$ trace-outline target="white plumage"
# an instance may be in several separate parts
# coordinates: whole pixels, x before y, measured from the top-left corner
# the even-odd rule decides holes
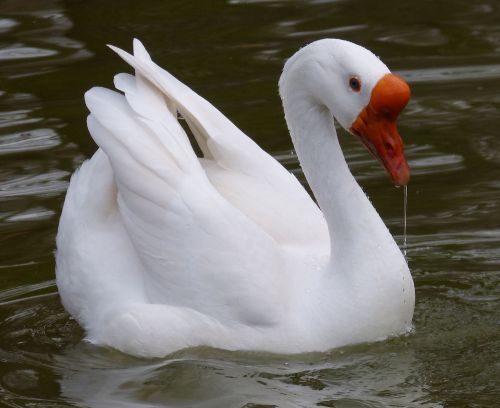
[[[73,175],[63,209],[57,239],[57,282],[64,306],[85,328],[89,340],[140,356],[162,356],[181,348],[202,345],[231,349],[252,349],[286,353],[328,349],[349,343],[374,340],[406,331],[411,323],[414,299],[413,284],[406,263],[390,234],[348,170],[335,133],[332,115],[342,124],[351,122],[368,102],[370,88],[388,69],[373,54],[361,47],[341,40],[322,40],[302,49],[288,61],[279,84],[286,116],[299,158],[323,213],[292,174],[259,147],[207,101],[152,62],[141,42],[134,40],[134,56],[114,47],[110,47],[135,69],[135,76],[121,73],[115,77],[115,87],[124,94],[98,87],[87,92],[84,98],[89,109],[88,128],[100,149]],[[352,102],[339,78],[354,68],[367,89]],[[186,119],[204,156],[197,158],[185,133],[177,121],[177,111]]]

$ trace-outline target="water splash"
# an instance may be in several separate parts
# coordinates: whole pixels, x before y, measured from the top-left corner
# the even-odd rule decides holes
[[[406,258],[407,252],[407,248],[406,250],[407,242],[407,196],[407,185],[404,185],[403,193],[404,195],[404,207],[403,216],[404,220],[403,241],[403,253]]]

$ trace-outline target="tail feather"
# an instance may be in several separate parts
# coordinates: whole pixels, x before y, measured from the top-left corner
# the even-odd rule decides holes
[[[245,135],[228,119],[216,108],[177,79],[152,61],[140,42],[135,39],[134,46],[139,52],[140,57],[128,53],[112,45],[107,45],[126,62],[134,68],[138,74],[144,77],[162,91],[170,105],[174,105],[186,120],[205,158],[224,161],[222,157],[218,157],[210,147],[210,143],[219,141],[227,147],[231,147],[236,151],[241,151],[259,149],[254,142]]]
[[[141,76],[134,76],[123,73],[115,75],[114,82],[116,88],[124,93],[127,102],[132,110],[137,114],[137,118],[146,124],[152,130],[152,134],[160,136],[157,141],[165,146],[166,149],[171,150],[175,157],[182,158],[182,162],[189,163],[193,166],[195,159],[195,155],[188,138],[185,132],[169,108],[163,95],[148,81]]]
[[[217,162],[221,167],[243,174],[251,175],[271,184],[278,189],[289,188],[294,191],[300,190],[298,184],[281,165],[249,138],[214,106],[152,61],[144,47],[138,40],[134,40],[134,56],[116,47],[109,45],[121,58],[135,69],[136,74],[145,78],[162,93],[167,101],[168,106],[174,106],[185,119],[206,159],[211,159]]]
[[[134,57],[143,61],[147,63],[153,63],[153,62],[149,54],[143,45],[138,39],[133,39],[133,47]],[[166,99],[165,102],[168,108],[172,114],[175,119],[177,116],[177,108],[175,104],[175,101],[170,99]],[[148,78],[144,78],[136,69],[136,77],[142,80]]]
[[[174,194],[185,175],[190,173],[189,162],[175,155],[179,152],[171,147],[176,145],[170,142],[169,134],[164,128],[160,134],[155,133],[161,126],[154,123],[145,124],[146,120],[140,120],[127,103],[124,96],[108,89],[95,87],[88,91],[84,96],[88,107],[91,112],[88,119],[89,131],[96,142],[104,151],[110,160],[120,187],[125,188],[156,203],[168,202],[168,198],[162,194]],[[156,185],[163,185],[162,189],[148,187]],[[193,152],[194,161],[199,164],[197,159]],[[154,182],[143,182],[146,180],[154,180]]]

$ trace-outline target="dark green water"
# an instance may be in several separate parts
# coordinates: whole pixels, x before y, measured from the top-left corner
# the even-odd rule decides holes
[[[495,1],[321,1],[60,1],[1,0],[0,5],[0,405],[15,407],[317,407],[500,407],[500,4]],[[408,259],[416,284],[415,332],[404,338],[340,349],[330,353],[284,356],[200,349],[184,351],[163,360],[140,360],[81,342],[83,332],[61,307],[54,282],[54,242],[60,210],[70,175],[96,148],[86,131],[82,93],[94,84],[109,86],[114,73],[129,69],[103,45],[108,42],[130,50],[132,36],[140,37],[157,61],[215,104],[263,147],[300,175],[284,122],[276,85],[284,59],[308,42],[325,37],[347,38],[371,49],[412,84],[413,99],[399,121],[413,175],[409,188]],[[402,242],[402,191],[393,188],[378,165],[349,135],[343,135],[344,148],[353,170],[398,241]]]

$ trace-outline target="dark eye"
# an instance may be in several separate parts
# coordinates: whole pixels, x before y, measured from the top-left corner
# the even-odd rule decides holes
[[[349,85],[352,90],[356,92],[359,92],[361,88],[361,81],[356,77],[351,77],[349,80]]]

